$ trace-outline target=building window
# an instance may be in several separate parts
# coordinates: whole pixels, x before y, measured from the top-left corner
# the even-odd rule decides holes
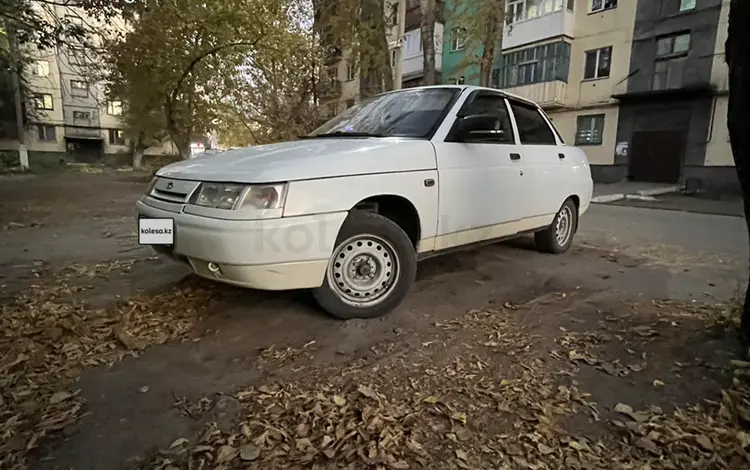
[[[596,115],[591,115],[579,116],[577,119],[577,126],[575,138],[575,146],[588,145],[601,145],[603,141],[603,135],[605,120],[605,114],[598,114]]]
[[[328,116],[331,118],[335,117],[338,113],[338,103],[333,102],[335,103],[332,103],[328,104],[327,108],[328,112]]]
[[[110,129],[108,133],[109,133],[109,141],[110,145],[126,145],[123,131],[115,129]]]
[[[91,113],[90,112],[78,111],[73,111],[73,118],[74,122],[81,121],[90,121],[91,117]]]
[[[35,109],[42,110],[54,110],[53,99],[52,94],[40,93],[34,95],[34,99]]]
[[[395,67],[397,62],[397,57],[398,51],[397,49],[393,49],[392,51],[391,49],[391,67]]]
[[[50,65],[48,61],[44,60],[38,60],[34,62],[33,69],[33,75],[41,77],[48,77],[50,73]]]
[[[696,4],[696,0],[680,0],[679,9],[680,12],[691,10],[695,9]]]
[[[70,80],[71,96],[88,97],[88,86],[86,82],[78,80]]]
[[[38,125],[38,135],[39,141],[57,141],[56,132],[56,127],[51,125]]]
[[[660,90],[681,88],[683,84],[684,71],[687,58],[685,56],[675,58],[655,61],[654,70],[652,81],[652,90]]]
[[[679,34],[658,38],[656,44],[656,56],[659,57],[675,56],[680,55],[686,55],[690,48],[690,33],[681,33]]]
[[[451,33],[451,51],[459,51],[465,48],[466,30],[463,28],[454,28]],[[421,47],[421,41],[420,44]]]
[[[510,25],[524,20],[536,18],[542,16],[563,10],[566,4],[566,0],[508,0],[506,8],[506,24]],[[572,11],[574,0],[567,0],[567,8]]]
[[[107,113],[108,115],[117,116],[121,116],[122,114],[122,102],[118,100],[114,100],[112,101],[108,101],[107,104]]]
[[[612,9],[617,7],[617,0],[592,0],[591,7],[591,12],[598,12],[607,10]]]
[[[570,56],[570,45],[565,42],[558,42],[529,48],[502,55],[500,70],[498,88],[508,88],[536,83],[558,80],[567,82]]]
[[[346,78],[347,82],[348,81],[354,80],[356,73],[355,66],[351,63],[347,63]]]
[[[586,52],[585,62],[584,79],[595,79],[606,78],[610,76],[612,46]]]
[[[355,104],[355,100],[353,99],[349,99],[346,101],[346,105],[347,109],[353,107]]]
[[[334,84],[338,77],[338,70],[336,67],[332,67],[327,70],[327,76],[329,83]]]

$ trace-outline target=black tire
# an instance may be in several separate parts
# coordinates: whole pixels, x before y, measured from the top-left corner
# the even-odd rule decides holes
[[[356,318],[375,318],[391,312],[403,301],[415,282],[417,269],[416,253],[412,242],[406,233],[393,221],[374,212],[360,211],[353,211],[348,216],[339,232],[322,287],[313,290],[313,296],[321,308],[334,317],[344,320]],[[357,236],[373,236],[385,241],[383,250],[391,252],[397,259],[393,266],[397,267],[393,278],[388,278],[388,292],[380,302],[370,306],[356,306],[342,298],[345,285],[331,286],[328,282],[335,281],[336,269],[334,264],[341,255],[339,251],[349,247],[342,247],[343,243]],[[386,271],[391,268],[381,267]],[[352,246],[359,242],[355,240]],[[374,245],[379,250],[378,243]],[[375,288],[375,295],[379,289]]]
[[[535,241],[537,249],[542,252],[554,254],[558,254],[565,253],[571,246],[578,224],[578,213],[577,208],[573,200],[569,198],[565,201],[553,220],[552,224],[544,230],[535,233]],[[567,218],[567,237],[562,244],[557,236],[557,229],[558,223],[562,217]]]

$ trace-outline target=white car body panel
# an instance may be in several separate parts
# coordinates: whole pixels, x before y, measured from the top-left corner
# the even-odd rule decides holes
[[[187,180],[214,182],[271,183],[323,178],[436,169],[432,146],[429,141],[394,137],[390,138],[332,138],[310,139],[259,146],[227,151],[217,155],[201,156],[190,160],[173,163],[159,170],[157,176]]]
[[[474,90],[488,90],[529,104],[527,100],[499,91],[470,86],[454,86],[462,91],[430,139],[394,138],[319,138],[237,149],[168,165],[157,172],[156,188],[183,188],[184,199],[165,200],[152,193],[142,196],[136,211],[143,217],[167,217],[175,219],[175,241],[168,254],[188,263],[198,275],[227,283],[260,289],[277,290],[320,287],[339,232],[349,212],[362,201],[378,196],[395,196],[412,205],[419,219],[420,237],[415,248],[423,257],[451,248],[547,228],[566,198],[573,197],[578,203],[580,216],[588,209],[594,186],[584,150],[563,144],[555,130],[557,145],[522,145],[516,123],[510,114],[516,144],[493,144],[446,142],[462,105]],[[284,201],[280,208],[228,210],[192,205],[189,198],[202,182],[257,184],[288,183]],[[208,267],[213,263],[221,266],[219,274]],[[510,159],[510,153],[520,154],[520,159]],[[543,113],[546,124],[555,129]]]
[[[431,179],[438,182],[438,170],[426,170],[395,173],[353,176],[337,178],[335,184],[326,179],[297,181],[290,183],[284,216],[298,216],[306,214],[317,214],[344,211],[348,211],[358,203],[374,196],[398,196],[410,202],[419,214],[421,238],[430,240],[436,235],[438,216],[438,193],[434,187],[426,187],[424,181]]]

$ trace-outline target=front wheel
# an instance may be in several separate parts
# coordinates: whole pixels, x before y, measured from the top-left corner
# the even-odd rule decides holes
[[[543,252],[557,254],[563,253],[567,251],[571,245],[577,226],[578,212],[575,204],[572,199],[567,199],[555,216],[551,225],[545,230],[535,233],[535,240],[537,248]]]
[[[416,276],[416,254],[411,241],[407,235],[399,226],[389,219],[373,212],[354,212],[350,214],[341,229],[327,269],[323,285],[312,292],[319,305],[331,315],[344,320],[355,318],[374,318],[388,313],[397,307],[406,296],[414,283]]]

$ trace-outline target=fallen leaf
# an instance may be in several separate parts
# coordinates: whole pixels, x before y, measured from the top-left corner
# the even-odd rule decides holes
[[[216,463],[222,463],[227,462],[231,460],[237,456],[240,452],[240,450],[230,445],[223,445],[219,447],[216,456]]]
[[[242,460],[248,461],[252,461],[257,459],[260,455],[261,451],[259,447],[252,444],[246,444],[241,447],[239,455]]]
[[[334,395],[333,399],[334,403],[339,407],[342,407],[346,405],[346,399],[341,396],[337,395]]]
[[[57,404],[62,402],[72,397],[74,395],[73,394],[67,391],[58,391],[51,396],[49,400],[50,405],[51,404]]]
[[[468,456],[467,456],[466,452],[460,449],[456,449],[455,452],[457,458],[465,461],[468,460]]]

